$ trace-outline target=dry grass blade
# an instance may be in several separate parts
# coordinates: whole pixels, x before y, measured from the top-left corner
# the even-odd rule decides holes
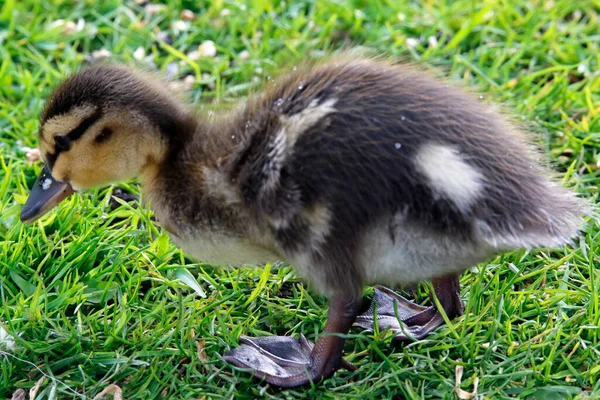
[[[195,342],[197,353],[197,355],[202,364],[203,371],[208,374],[211,370],[211,365],[208,364],[209,360],[206,354],[205,345],[205,341],[203,340],[196,340]],[[192,339],[195,335],[195,330],[191,329],[190,333],[192,337]]]
[[[36,382],[35,386],[30,389],[29,394],[29,399],[31,400],[35,400],[37,394],[39,390],[44,382],[46,378],[43,376]]]
[[[460,385],[462,381],[462,377],[464,370],[464,366],[457,365],[455,369],[455,391],[457,396],[462,400],[467,400],[475,398],[477,394],[479,379],[478,377],[475,377],[473,383],[473,392],[468,392],[460,388]]]

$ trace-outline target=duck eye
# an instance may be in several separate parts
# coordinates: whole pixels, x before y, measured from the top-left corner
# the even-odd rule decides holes
[[[68,151],[71,147],[71,142],[69,138],[65,135],[66,136],[56,136],[54,137],[55,147],[57,152],[61,152]]]
[[[105,141],[112,135],[113,131],[112,129],[104,127],[101,132],[96,136],[95,141],[97,143],[101,143]]]

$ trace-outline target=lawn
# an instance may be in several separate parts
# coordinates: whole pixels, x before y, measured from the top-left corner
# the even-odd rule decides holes
[[[461,277],[462,296],[466,303],[466,314],[422,341],[396,348],[387,334],[351,331],[345,349],[347,358],[360,368],[355,372],[339,371],[334,377],[312,387],[283,391],[253,380],[249,374],[225,363],[220,355],[237,346],[239,335],[304,334],[313,341],[325,325],[326,300],[313,293],[285,266],[232,270],[190,261],[170,243],[164,231],[151,223],[152,214],[132,203],[110,201],[114,187],[75,196],[37,223],[26,226],[18,221],[19,210],[42,165],[28,161],[25,147],[36,148],[39,113],[53,85],[82,65],[104,56],[168,73],[198,108],[227,108],[281,70],[309,57],[317,58],[335,50],[352,48],[437,67],[449,77],[514,110],[516,118],[532,129],[547,161],[581,196],[597,202],[600,179],[600,1],[458,1],[350,0],[302,1],[169,0],[160,6],[117,0],[85,1],[0,0],[0,345],[0,399],[38,384],[37,398],[92,398],[113,383],[122,388],[123,398],[375,398],[456,399],[456,367],[465,368],[459,388],[471,393],[477,380],[480,399],[522,398],[535,399],[600,398],[600,278],[597,223],[589,222],[572,246],[552,251],[514,251],[473,268]],[[135,181],[118,187],[138,194]],[[427,302],[426,286],[416,291]]]

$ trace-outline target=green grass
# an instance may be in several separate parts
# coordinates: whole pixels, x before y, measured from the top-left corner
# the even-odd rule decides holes
[[[352,331],[345,347],[347,358],[359,367],[357,372],[339,371],[333,378],[309,388],[283,391],[253,381],[247,373],[227,365],[219,356],[237,345],[239,335],[301,334],[314,340],[325,324],[326,301],[306,288],[288,268],[226,270],[190,261],[169,243],[164,231],[150,223],[151,213],[124,205],[112,212],[108,205],[111,188],[72,198],[35,225],[23,226],[17,214],[41,166],[28,164],[22,146],[36,147],[38,119],[45,98],[57,81],[83,64],[91,52],[105,48],[124,63],[136,63],[132,53],[141,46],[160,71],[172,63],[179,65],[178,77],[196,76],[190,98],[201,107],[219,107],[236,99],[284,66],[337,49],[357,47],[436,66],[452,77],[513,108],[539,135],[539,143],[566,183],[594,202],[598,199],[600,135],[600,1],[458,1],[350,0],[269,2],[224,0],[209,2],[170,0],[160,13],[148,15],[132,1],[81,1],[1,0],[0,11],[0,326],[15,338],[14,350],[0,342],[0,398],[9,397],[20,388],[30,389],[45,373],[37,398],[92,398],[113,382],[122,387],[124,398],[368,398],[453,399],[455,366],[464,366],[462,388],[469,391],[478,377],[480,395],[488,399],[519,398],[535,399],[600,398],[600,279],[597,225],[590,222],[573,246],[555,251],[512,252],[462,274],[461,285],[467,313],[426,340],[395,348],[387,335]],[[216,42],[218,56],[191,61],[186,55],[205,40]],[[171,27],[185,7],[198,14],[188,29],[175,34]],[[58,19],[85,23],[82,31],[63,34],[63,27],[51,24]],[[158,31],[169,32],[175,38],[171,47],[155,41]],[[188,270],[207,295],[190,286]],[[420,40],[415,48],[407,48],[406,38]],[[437,37],[438,46],[429,45],[429,36]],[[137,193],[136,184],[120,185]],[[238,56],[246,49],[250,58]]]

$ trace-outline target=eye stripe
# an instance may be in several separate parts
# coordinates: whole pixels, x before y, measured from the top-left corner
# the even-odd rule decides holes
[[[97,120],[101,118],[102,114],[102,109],[97,109],[93,114],[86,118],[74,129],[67,135],[72,142],[78,139],[83,135],[85,131],[91,127]]]
[[[101,118],[103,114],[102,110],[98,108],[95,112],[83,120],[77,127],[72,130],[65,136],[72,142],[78,139],[96,122]],[[55,147],[55,153],[48,153],[46,156],[48,164],[52,168],[58,157],[63,150]]]

